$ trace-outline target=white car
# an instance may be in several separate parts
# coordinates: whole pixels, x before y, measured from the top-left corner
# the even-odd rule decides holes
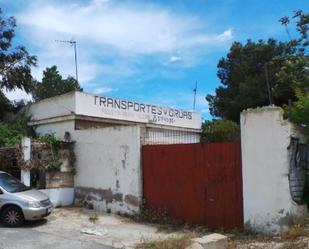
[[[41,192],[37,190],[32,189],[26,186],[18,180],[9,174],[5,172],[0,171],[0,220],[7,226],[15,227],[23,224],[25,220],[38,220],[43,218],[49,215],[52,211],[53,206],[48,196]]]

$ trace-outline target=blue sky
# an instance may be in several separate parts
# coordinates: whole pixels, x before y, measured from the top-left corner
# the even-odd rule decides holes
[[[216,75],[216,67],[220,58],[226,55],[233,41],[245,41],[249,38],[254,40],[272,37],[283,40],[288,37],[278,22],[282,16],[291,15],[294,10],[302,9],[308,12],[309,0],[223,0],[193,0],[189,1],[171,0],[160,1],[98,0],[81,1],[39,0],[0,0],[1,7],[6,15],[14,15],[17,20],[17,27],[15,44],[24,44],[30,52],[38,57],[38,67],[33,69],[33,75],[40,80],[44,69],[55,64],[63,76],[75,75],[73,48],[68,45],[54,42],[56,39],[63,40],[76,39],[78,48],[78,66],[80,83],[86,92],[166,106],[176,107],[191,110],[193,102],[193,88],[197,80],[198,86],[196,110],[202,113],[203,119],[211,119],[205,97],[209,93],[214,93],[215,89],[220,83]],[[28,96],[18,90],[7,94],[12,100]]]

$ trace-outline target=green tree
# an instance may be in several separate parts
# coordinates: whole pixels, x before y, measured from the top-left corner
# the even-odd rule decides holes
[[[29,118],[24,117],[20,117],[13,122],[9,123],[0,122],[0,147],[5,146],[15,145],[20,143],[20,141],[23,136],[34,137],[35,137],[35,133],[32,127],[27,126],[27,122],[29,122]]]
[[[308,143],[309,141],[309,92],[304,93],[304,92],[298,89],[296,91],[297,101],[294,102],[292,107],[290,111],[291,115],[291,120],[298,125],[303,128],[307,137]]]
[[[72,91],[77,90],[82,91],[82,89],[78,83],[73,77],[69,76],[65,79],[64,80],[57,69],[57,66],[54,65],[53,67],[47,68],[43,71],[43,75],[42,82],[34,82],[34,87],[32,93],[32,95],[35,101],[38,101],[47,98],[63,94]]]
[[[290,24],[290,20],[291,18],[287,16],[282,17],[279,21],[283,26],[285,26],[286,31],[291,44],[293,44],[297,45],[298,49],[298,50],[301,54],[305,54],[307,48],[309,44],[309,34],[308,36],[309,28],[309,13],[305,13],[301,10],[296,10],[298,11],[294,11],[294,15],[292,17],[296,22],[296,29],[299,34],[299,37],[295,39],[292,39],[288,26]]]
[[[289,90],[289,88],[284,91],[284,96],[280,93],[272,93],[269,97],[266,78],[270,83],[270,88],[282,89],[276,86],[280,83],[275,76],[280,70],[284,62],[284,58],[287,54],[294,55],[296,50],[295,47],[285,43],[270,39],[267,42],[261,41],[255,42],[248,40],[244,45],[238,42],[233,43],[227,56],[219,61],[217,75],[221,82],[222,86],[216,88],[215,95],[207,95],[206,99],[209,103],[210,109],[210,113],[214,116],[239,122],[239,115],[242,110],[259,106],[264,106],[270,104],[270,96],[274,104],[281,106],[287,103],[289,98],[294,97],[294,92]]]
[[[6,18],[3,13],[0,8],[0,93],[0,105],[1,103],[0,112],[0,120],[2,120],[5,112],[11,107],[10,102],[3,93],[3,90],[8,90],[21,89],[29,93],[32,88],[32,84],[31,67],[36,65],[37,57],[29,55],[29,54],[24,46],[19,46],[13,47],[12,44],[15,33],[16,21],[14,17]]]
[[[221,142],[238,141],[240,138],[240,130],[239,125],[235,122],[228,120],[215,120],[211,121],[204,121],[202,125],[202,129],[201,142]]]
[[[220,80],[222,85],[216,88],[215,95],[207,95],[206,98],[209,104],[210,113],[214,116],[239,122],[240,112],[245,109],[268,105],[271,103],[279,106],[283,106],[287,104],[289,100],[296,101],[295,89],[298,88],[305,92],[308,90],[308,73],[309,63],[306,49],[308,48],[308,36],[309,14],[301,11],[296,11],[293,17],[296,21],[296,29],[299,35],[298,39],[292,39],[288,27],[289,21],[289,17],[284,17],[280,19],[281,24],[285,26],[290,40],[286,42],[281,42],[274,39],[269,39],[265,41],[260,40],[256,42],[249,40],[244,44],[237,42],[233,43],[227,56],[219,61],[217,75]]]
[[[3,120],[4,117],[6,113],[12,109],[12,105],[11,103],[0,89],[0,123],[2,119]]]
[[[291,99],[291,100],[296,101],[298,97],[295,90],[298,89],[298,91],[307,92],[309,89],[309,57],[304,55],[295,55],[291,56],[286,56],[281,66],[280,70],[276,73],[275,77],[277,84],[273,88],[273,92],[274,96],[278,99],[282,98],[280,103],[284,103],[287,97]]]

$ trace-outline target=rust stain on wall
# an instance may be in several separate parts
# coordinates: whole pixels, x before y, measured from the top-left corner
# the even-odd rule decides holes
[[[75,192],[75,197],[77,202],[81,202],[82,204],[86,206],[93,201],[106,201],[106,203],[112,203],[113,201],[122,202],[123,200],[123,194],[121,193],[115,193],[110,189],[100,189],[85,187],[76,187]]]
[[[131,205],[134,206],[138,207],[140,203],[139,202],[139,198],[135,196],[128,194],[130,195],[126,195],[125,197],[125,201],[126,203]]]

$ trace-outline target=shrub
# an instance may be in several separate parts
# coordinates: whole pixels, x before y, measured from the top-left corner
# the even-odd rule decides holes
[[[230,120],[215,120],[213,121],[205,121],[202,125],[202,131],[201,142],[221,142],[238,141],[240,138],[240,129],[238,124]]]
[[[28,119],[26,118],[20,118],[15,121],[10,123],[6,123],[0,122],[0,147],[5,146],[9,146],[19,144],[22,137],[24,136],[28,136],[33,137],[35,133],[32,129],[27,126]]]
[[[291,119],[291,121],[295,123],[304,129],[305,134],[307,138],[308,141],[309,139],[309,92],[305,93],[298,89],[296,91],[297,101],[293,103],[293,105],[290,111]]]

